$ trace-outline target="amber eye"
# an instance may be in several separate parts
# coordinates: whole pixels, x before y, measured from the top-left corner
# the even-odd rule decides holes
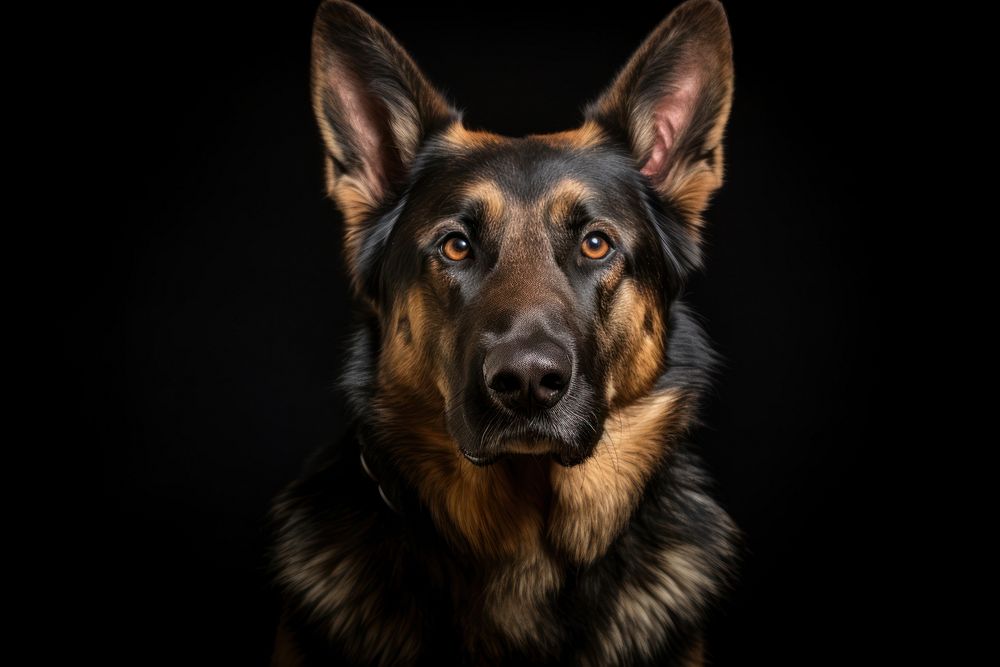
[[[466,237],[461,235],[454,235],[446,238],[442,245],[442,251],[447,258],[454,261],[461,261],[469,256],[471,249],[470,243]]]
[[[591,259],[602,259],[610,252],[611,248],[610,243],[605,235],[597,232],[593,232],[588,235],[581,244],[581,250],[584,255]]]

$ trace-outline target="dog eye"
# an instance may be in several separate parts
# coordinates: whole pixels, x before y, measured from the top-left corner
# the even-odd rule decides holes
[[[603,233],[597,232],[591,232],[584,240],[581,245],[581,252],[588,258],[597,260],[607,256],[611,249],[611,245],[608,239]]]
[[[454,234],[445,239],[442,244],[441,249],[444,255],[449,259],[453,261],[460,261],[466,259],[469,255],[471,251],[471,245],[468,239],[464,236],[460,234]]]

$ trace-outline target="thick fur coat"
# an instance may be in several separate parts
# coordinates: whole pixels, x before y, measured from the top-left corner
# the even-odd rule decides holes
[[[283,605],[274,665],[699,665],[703,659],[702,632],[706,615],[732,578],[737,528],[707,492],[708,482],[688,441],[714,362],[704,335],[679,296],[689,275],[700,268],[702,214],[723,176],[722,140],[733,93],[732,53],[726,14],[714,0],[688,0],[656,27],[573,131],[514,138],[470,129],[383,26],[349,2],[325,1],[315,17],[312,74],[314,108],[326,153],[326,188],[343,215],[345,256],[356,301],[354,333],[341,386],[354,419],[343,439],[315,453],[299,477],[276,498],[269,518],[271,571]]]

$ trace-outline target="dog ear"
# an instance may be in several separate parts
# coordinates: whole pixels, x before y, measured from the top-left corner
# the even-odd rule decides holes
[[[389,202],[397,192],[421,143],[432,132],[460,116],[429,83],[406,52],[385,28],[358,7],[348,2],[327,0],[318,7],[313,26],[311,71],[312,103],[326,151],[326,183],[329,196],[339,205],[345,220],[345,250],[348,267],[357,288],[361,285],[358,263],[367,220],[375,210]]]
[[[688,0],[674,10],[644,41],[602,95],[585,109],[587,117],[627,143],[637,161],[637,165],[663,199],[685,216],[696,239],[701,225],[701,216],[713,192],[721,185],[723,177],[723,150],[721,141],[730,110],[733,90],[733,73],[731,39],[726,14],[721,4],[715,0]]]

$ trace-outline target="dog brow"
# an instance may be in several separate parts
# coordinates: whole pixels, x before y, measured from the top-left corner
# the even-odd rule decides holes
[[[558,182],[546,192],[545,203],[545,218],[553,224],[558,225],[564,224],[572,219],[580,213],[586,213],[586,202],[592,198],[593,194],[590,188],[581,181],[571,178],[564,178]]]
[[[478,217],[495,220],[503,218],[506,206],[505,197],[498,183],[489,179],[482,179],[465,186],[461,193],[466,203],[464,208],[474,210]]]

